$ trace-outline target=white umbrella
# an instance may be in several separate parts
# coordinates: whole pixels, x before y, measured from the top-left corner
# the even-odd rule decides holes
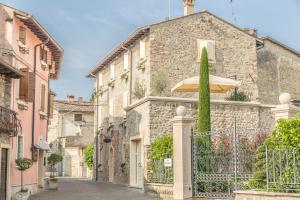
[[[239,87],[241,84],[241,82],[232,79],[219,77],[218,76],[210,75],[209,74],[210,89],[212,93],[225,93],[232,89]],[[195,76],[190,78],[189,78],[182,81],[176,84],[171,90],[173,92],[198,92],[199,90],[199,76]]]

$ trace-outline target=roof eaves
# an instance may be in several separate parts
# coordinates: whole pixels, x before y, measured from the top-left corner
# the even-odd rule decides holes
[[[267,37],[261,37],[262,40],[266,40],[271,41],[271,42],[276,44],[289,51],[300,57],[300,52],[280,42],[276,40],[269,36],[265,36]]]
[[[132,43],[136,42],[139,38],[143,37],[148,31],[150,27],[151,26],[145,26],[138,29],[133,33],[125,40],[116,47],[99,63],[88,73],[86,77],[90,78],[95,76],[95,72],[96,73],[103,67],[113,60],[116,57],[124,51],[125,51],[124,47],[129,47]]]

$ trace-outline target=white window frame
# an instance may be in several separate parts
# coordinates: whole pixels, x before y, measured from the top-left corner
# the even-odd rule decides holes
[[[109,115],[114,116],[114,98],[111,98],[109,101]]]
[[[213,40],[198,39],[197,42],[197,62],[200,62],[201,60],[201,59],[202,50],[205,46],[207,50],[209,63],[216,63],[216,48],[215,41]]]
[[[129,69],[129,53],[128,52],[124,54],[124,58],[123,63],[124,61],[123,68],[125,71]]]
[[[144,39],[142,40],[140,40],[140,58],[141,60],[146,58],[146,40]]]
[[[116,65],[112,64],[110,66],[110,79],[114,79],[115,77],[115,66]]]

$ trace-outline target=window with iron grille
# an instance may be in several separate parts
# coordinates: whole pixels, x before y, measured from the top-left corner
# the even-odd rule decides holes
[[[83,117],[82,114],[74,114],[74,121],[78,121],[76,122],[80,121],[79,122],[83,121]]]

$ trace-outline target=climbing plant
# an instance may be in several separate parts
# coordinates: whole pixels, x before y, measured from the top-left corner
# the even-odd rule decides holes
[[[168,85],[168,82],[166,73],[164,71],[160,71],[155,74],[153,82],[154,82],[154,94],[157,95],[161,96],[161,95],[164,91]]]
[[[94,147],[93,145],[89,145],[89,146],[85,148],[84,153],[84,161],[88,168],[91,169],[93,168],[94,151]]]
[[[133,96],[138,99],[142,99],[141,98],[145,97],[146,89],[146,87],[144,83],[139,81],[140,80],[136,80],[135,83],[133,92]]]

